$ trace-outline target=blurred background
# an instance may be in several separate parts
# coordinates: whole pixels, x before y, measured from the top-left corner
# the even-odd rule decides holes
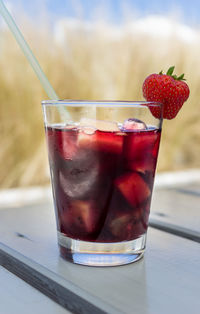
[[[142,0],[110,0],[104,1],[90,0],[48,0],[42,1],[10,0],[5,3],[32,49],[44,71],[60,98],[77,99],[96,99],[143,100],[142,93],[142,84],[147,75],[167,70],[171,65],[175,65],[176,74],[184,73],[191,91],[190,97],[174,120],[164,122],[157,172],[161,172],[196,168],[200,168],[200,104],[199,99],[200,73],[199,67],[200,45],[200,1],[175,0],[154,1]],[[0,188],[20,187],[38,185],[45,185],[49,183],[49,174],[41,106],[41,100],[48,98],[33,71],[1,17],[0,18],[0,140],[1,145],[0,154]]]

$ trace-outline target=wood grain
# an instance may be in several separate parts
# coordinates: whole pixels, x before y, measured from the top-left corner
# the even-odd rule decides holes
[[[26,283],[22,280],[11,273],[4,268],[0,266],[0,282],[1,280],[0,289],[0,313],[5,314],[20,314],[24,313],[33,314],[37,313],[38,314],[42,314],[46,313],[51,314],[64,314],[71,313],[52,301],[44,295]]]
[[[193,235],[199,239],[200,227],[200,183],[187,185],[171,187],[172,188],[160,188],[156,187],[153,194],[151,208],[151,212],[150,217],[154,222],[153,226],[155,227],[155,223],[160,223],[161,227],[169,225],[170,227],[178,230],[182,230],[186,233],[188,232],[189,236],[193,234]]]
[[[52,298],[56,295],[56,301],[69,310],[76,313],[93,313],[112,313],[165,314],[171,313],[186,314],[192,310],[193,314],[199,313],[200,303],[199,295],[200,287],[200,270],[199,266],[200,252],[200,247],[198,243],[167,233],[149,227],[148,235],[147,248],[144,259],[134,264],[119,267],[103,268],[80,266],[72,264],[60,258],[57,246],[55,221],[52,204],[42,205],[26,207],[19,209],[1,210],[0,215],[0,235],[2,244],[0,263],[7,267],[4,256],[11,261],[9,270],[15,272],[45,294]],[[75,307],[77,302],[79,307]],[[11,264],[14,259],[15,263]]]

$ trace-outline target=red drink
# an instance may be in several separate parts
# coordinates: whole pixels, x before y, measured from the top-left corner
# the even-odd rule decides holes
[[[73,239],[96,242],[119,242],[137,239],[147,231],[148,221],[154,177],[160,140],[160,130],[155,128],[151,128],[139,130],[112,132],[95,130],[91,132],[91,128],[64,127],[59,125],[51,127],[47,127],[46,131],[48,142],[50,164],[56,211],[57,213],[57,226],[59,231],[64,235]]]

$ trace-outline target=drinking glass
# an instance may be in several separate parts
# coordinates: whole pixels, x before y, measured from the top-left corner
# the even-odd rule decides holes
[[[162,104],[154,102],[96,101],[47,100],[42,102],[47,143],[57,229],[58,243],[62,257],[74,263],[95,266],[110,266],[127,264],[136,261],[144,255],[152,192],[161,133],[162,121]]]

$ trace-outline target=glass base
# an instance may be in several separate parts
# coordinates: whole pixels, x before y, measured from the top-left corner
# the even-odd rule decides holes
[[[58,243],[60,247],[60,253],[63,258],[74,263],[83,265],[92,266],[116,266],[123,265],[135,262],[142,258],[144,253],[146,241],[146,234],[145,234],[134,240],[112,243],[106,243],[90,242],[72,239],[59,232],[58,233]]]

